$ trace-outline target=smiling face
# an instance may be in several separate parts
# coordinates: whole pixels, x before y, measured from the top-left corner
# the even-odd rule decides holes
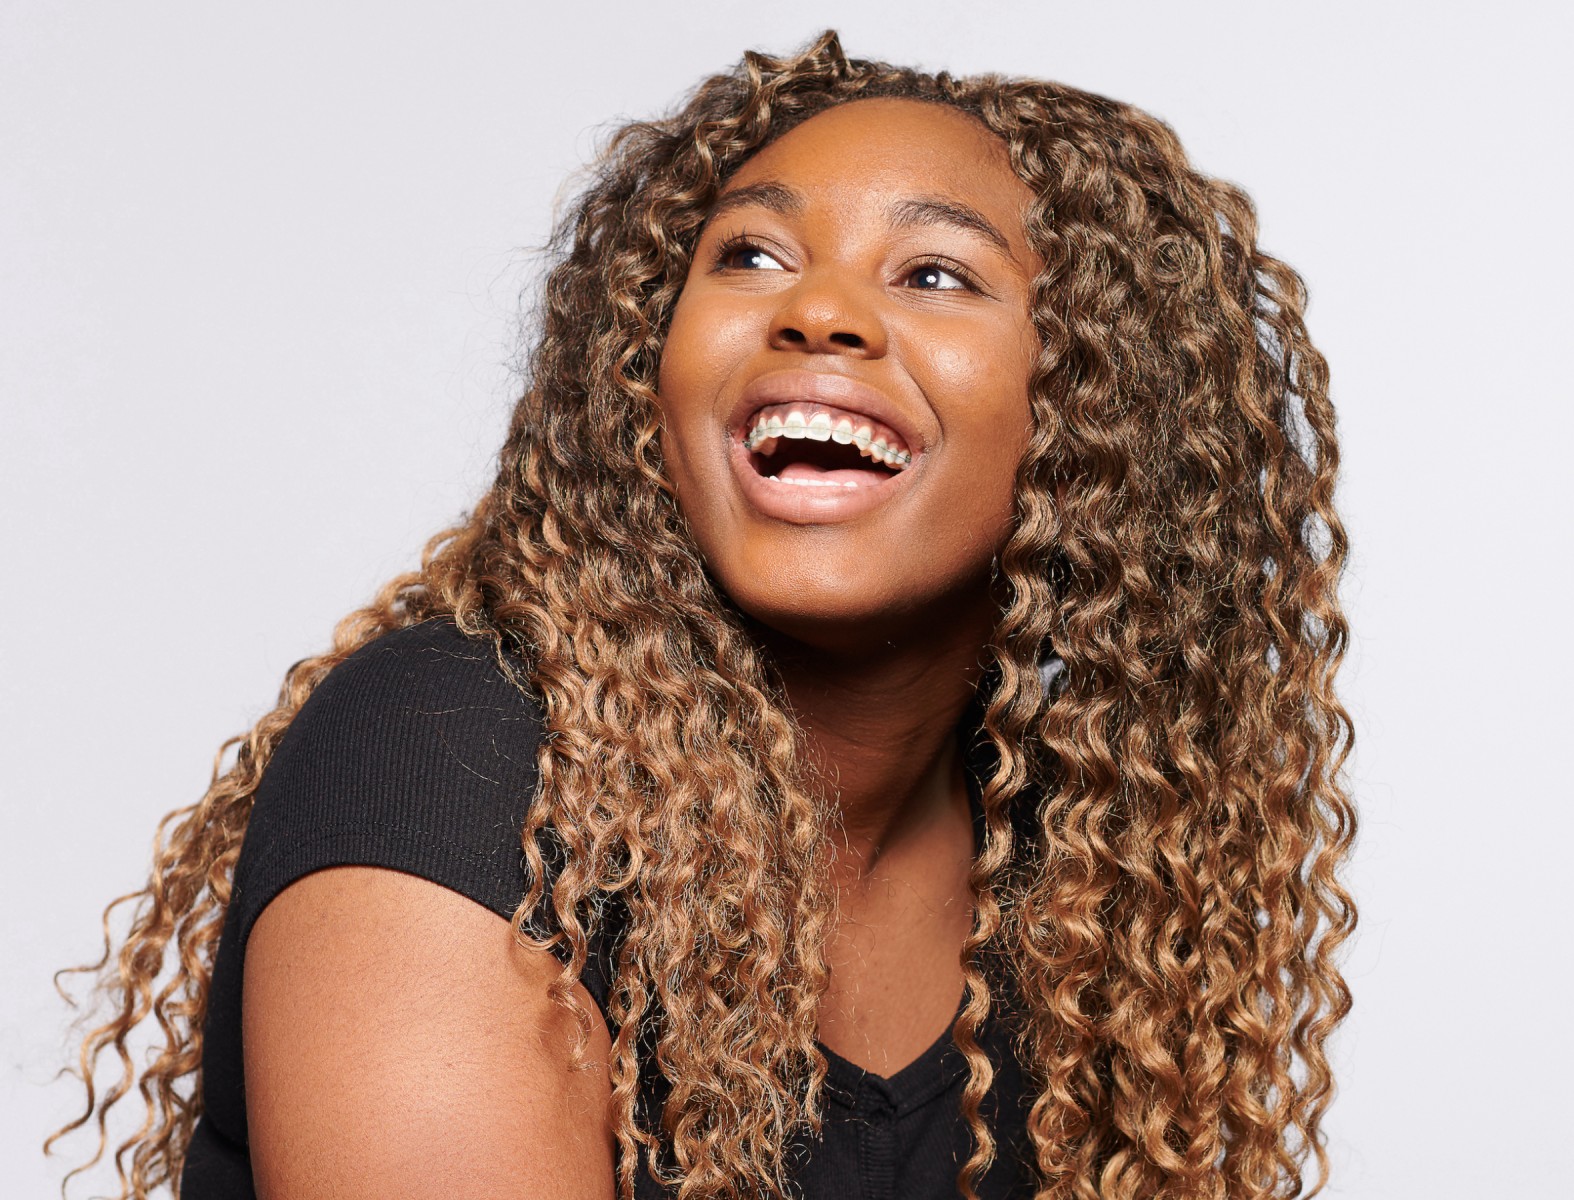
[[[664,348],[658,384],[667,470],[694,536],[715,578],[742,610],[773,629],[811,644],[849,649],[941,629],[992,625],[988,564],[1010,531],[1015,473],[1029,432],[1028,377],[1037,349],[1028,296],[1038,265],[1022,231],[1031,193],[1010,169],[1004,145],[969,116],[934,103],[882,98],[844,104],[811,118],[749,159],[724,188],[700,237]]]

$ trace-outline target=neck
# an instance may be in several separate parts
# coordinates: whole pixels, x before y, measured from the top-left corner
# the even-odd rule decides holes
[[[978,682],[989,617],[982,630],[952,627],[946,641],[910,639],[904,646],[883,642],[879,651],[853,657],[767,634],[811,763],[840,814],[842,835],[837,874],[847,884],[870,878],[888,852],[921,835],[937,821],[953,817],[958,804],[965,811],[967,800],[957,726]]]

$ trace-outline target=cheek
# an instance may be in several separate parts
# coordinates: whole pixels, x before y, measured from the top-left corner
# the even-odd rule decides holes
[[[750,350],[759,340],[759,317],[747,306],[712,293],[702,285],[685,288],[676,304],[663,351],[658,386],[664,398],[670,393],[686,393],[708,385],[714,388]]]
[[[924,347],[924,385],[933,397],[949,401],[938,407],[945,437],[947,483],[941,490],[955,536],[967,546],[957,551],[969,557],[991,557],[1009,535],[1015,519],[1015,478],[1032,430],[1027,380],[1036,350],[1036,339],[1024,339],[1017,324],[979,328],[972,337],[930,340]]]
[[[680,295],[668,328],[658,369],[657,388],[658,400],[669,425],[682,407],[684,398],[693,393],[704,371],[704,355],[696,352],[702,348],[702,343],[695,335],[695,323],[691,316],[693,305],[688,303],[685,292]]]
[[[703,317],[685,290],[676,305],[664,344],[657,377],[657,401],[662,414],[661,444],[669,472],[679,483],[687,473],[688,455],[685,451],[698,417],[711,406],[707,403],[714,392],[718,366],[712,359],[708,339],[703,336]]]
[[[1015,438],[999,435],[1001,431],[992,429],[972,457],[972,528],[985,532],[982,540],[988,543],[992,554],[1000,549],[1014,525],[1016,510],[1016,474],[1026,443],[1026,436]]]
[[[1009,479],[1026,446],[1032,425],[1027,383],[1037,343],[1025,343],[1016,328],[987,327],[977,330],[975,336],[919,341],[922,365],[920,386],[934,399],[949,449],[968,461],[980,481],[996,479],[1003,468]],[[979,490],[992,496],[997,489],[982,486]]]
[[[735,399],[729,384],[739,378],[740,366],[752,350],[747,312],[708,293],[702,283],[681,293],[670,321],[657,374],[657,401],[662,420],[660,443],[666,478],[674,486],[677,503],[703,555],[710,561],[720,552],[719,542],[729,522],[730,468],[725,453],[716,453],[716,442],[724,436],[724,420]]]
[[[658,370],[657,397],[663,416],[663,446],[667,459],[681,470],[694,439],[712,435],[716,419],[732,401],[725,390],[758,339],[755,317],[744,307],[707,294],[702,284],[697,288],[686,288],[679,298],[670,323]]]
[[[989,356],[980,354],[974,347],[948,343],[939,343],[932,346],[928,353],[928,368],[933,375],[946,381],[947,385],[954,388],[969,388],[979,386],[987,374],[986,365]]]

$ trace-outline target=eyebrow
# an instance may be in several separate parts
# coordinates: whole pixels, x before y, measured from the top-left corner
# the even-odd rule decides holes
[[[898,201],[888,210],[891,223],[897,227],[914,226],[948,226],[979,235],[993,244],[1008,258],[1015,258],[1007,239],[997,227],[975,209],[960,202],[934,197],[920,197]]]
[[[958,201],[929,196],[904,199],[892,204],[887,210],[888,218],[894,227],[929,226],[947,226],[980,236],[988,241],[1009,258],[1016,259],[1009,242],[997,227],[974,208]],[[784,216],[799,216],[806,204],[801,193],[783,184],[768,181],[745,186],[726,192],[716,200],[706,220],[707,225],[721,216],[738,208],[757,206]]]
[[[804,208],[804,200],[801,194],[785,185],[771,182],[763,182],[741,187],[725,193],[716,200],[706,220],[706,224],[739,207],[758,206],[785,216],[797,216]]]

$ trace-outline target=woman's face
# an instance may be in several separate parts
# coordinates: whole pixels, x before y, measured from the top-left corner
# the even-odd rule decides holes
[[[714,576],[743,611],[776,630],[811,644],[855,650],[913,634],[936,637],[992,619],[988,569],[1012,522],[1014,476],[1029,430],[1027,379],[1038,345],[1029,314],[1029,289],[1040,263],[1027,245],[1022,224],[1032,194],[1010,169],[1004,145],[970,117],[937,104],[883,99],[852,102],[816,115],[754,156],[730,179],[705,226],[674,314],[659,373],[663,453],[678,500]]]

